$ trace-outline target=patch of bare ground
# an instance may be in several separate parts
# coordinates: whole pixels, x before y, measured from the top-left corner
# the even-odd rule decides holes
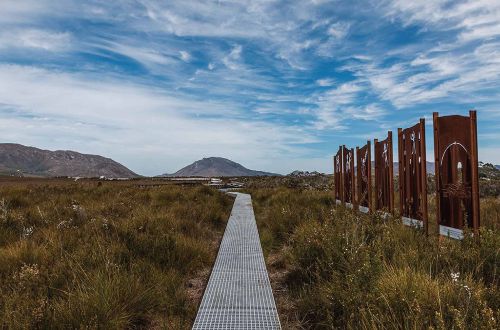
[[[266,261],[269,276],[281,323],[283,329],[301,329],[302,327],[298,316],[296,312],[296,307],[293,300],[290,296],[286,283],[290,272],[286,267],[286,262],[285,260],[287,251],[287,247],[285,247],[279,251],[276,251],[269,254]]]
[[[198,272],[195,277],[188,280],[186,284],[187,288],[186,289],[186,293],[188,298],[194,306],[199,306],[200,303],[203,296],[204,291],[207,285],[209,277],[211,272],[211,268],[205,268]]]

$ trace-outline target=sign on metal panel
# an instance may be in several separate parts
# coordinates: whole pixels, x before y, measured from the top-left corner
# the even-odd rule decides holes
[[[419,123],[409,128],[404,129],[398,128],[398,148],[399,170],[400,211],[403,221],[403,223],[410,226],[423,227],[427,234],[428,229],[427,198],[427,182],[426,159],[425,130],[425,120],[421,119]]]
[[[343,203],[343,174],[342,163],[343,165],[342,156],[342,147],[340,146],[338,151],[334,157],[334,191],[336,203]]]
[[[462,237],[461,230],[466,226],[473,229],[477,234],[480,222],[479,209],[478,168],[477,137],[476,111],[470,111],[469,117],[456,115],[439,117],[437,112],[433,113],[434,128],[435,176],[436,180],[437,208],[437,221],[440,227],[440,234],[458,239]]]
[[[354,176],[354,149],[348,149],[344,146],[342,146],[343,164],[342,163],[343,171],[343,178],[344,182],[343,186],[344,196],[344,201],[349,207],[353,208],[354,204],[355,185]]]
[[[371,142],[368,140],[366,145],[360,148],[356,147],[356,153],[357,165],[356,169],[357,175],[356,174],[357,188],[357,203],[359,210],[365,213],[369,212],[371,208]]]
[[[394,208],[394,195],[393,172],[393,158],[392,137],[392,133],[390,130],[386,139],[382,141],[374,140],[375,166],[375,210],[383,210],[392,213]]]

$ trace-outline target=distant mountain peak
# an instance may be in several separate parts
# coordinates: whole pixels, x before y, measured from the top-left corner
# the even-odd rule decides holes
[[[53,151],[45,150],[13,143],[0,143],[0,174],[13,174],[17,175],[21,174],[26,175],[55,177],[56,176],[81,177],[98,177],[103,176],[109,178],[126,178],[137,177],[138,175],[121,164],[109,158],[103,157],[98,155],[84,154],[69,150],[59,150]]]
[[[206,157],[196,161],[189,165],[172,174],[164,174],[160,176],[185,177],[197,176],[200,177],[217,177],[240,176],[275,176],[280,174],[277,174],[268,172],[251,170],[238,163],[223,157]]]

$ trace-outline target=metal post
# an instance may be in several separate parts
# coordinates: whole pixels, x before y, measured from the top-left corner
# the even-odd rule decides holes
[[[439,116],[438,112],[434,112],[433,115],[434,142],[435,166],[435,174],[436,196],[436,212],[437,232],[438,236],[440,231],[439,227],[441,218],[440,207],[440,179],[439,144],[439,122],[438,118]]]
[[[393,148],[392,135],[392,131],[388,131],[388,141],[389,163],[389,201],[390,213],[394,215],[394,189],[393,168]]]
[[[367,159],[368,164],[367,164],[369,169],[368,172],[368,198],[368,207],[370,212],[374,211],[373,210],[372,191],[371,167],[372,169],[371,160],[371,141],[369,140],[367,141],[368,157],[368,161]]]
[[[427,187],[427,181],[426,158],[426,149],[425,126],[425,119],[421,117],[420,122],[420,127],[421,137],[420,141],[421,155],[421,162],[422,170],[421,177],[422,183],[421,181],[422,190],[421,188],[422,196],[422,218],[424,225],[424,230],[427,236],[428,234],[428,215],[427,192],[428,194]]]
[[[475,110],[471,110],[470,113],[471,154],[472,176],[471,181],[472,195],[472,215],[474,235],[479,235],[480,215],[479,192],[478,173],[478,155],[477,132],[477,115]]]

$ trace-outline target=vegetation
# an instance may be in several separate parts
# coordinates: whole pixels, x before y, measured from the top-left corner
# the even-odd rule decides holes
[[[184,187],[167,184],[162,180],[114,182],[24,179],[0,180],[0,326],[8,329],[65,328],[151,328],[187,329],[191,326],[232,205],[232,199],[212,189],[201,186]],[[488,177],[481,178],[481,222],[483,226],[479,240],[468,235],[461,241],[424,235],[421,231],[403,226],[397,218],[384,219],[376,215],[363,215],[341,207],[333,207],[331,177],[323,175],[316,177],[277,177],[244,179],[252,196],[261,239],[282,323],[284,328],[417,329],[429,328],[440,329],[491,329],[500,327],[500,291],[499,287],[500,245],[500,201],[489,185],[498,182]],[[432,225],[435,200],[433,193],[428,197]]]
[[[232,204],[231,198],[206,187],[183,187],[170,185],[156,186],[141,185],[137,182],[121,183],[86,181],[79,183],[62,180],[30,181],[19,183],[14,181],[0,186],[0,328],[15,329],[44,328],[58,329],[79,328],[121,329],[126,328],[190,328],[214,259]]]
[[[403,226],[397,218],[384,219],[378,216],[362,215],[341,207],[334,208],[331,191],[303,190],[284,188],[261,188],[249,190],[253,198],[259,230],[282,323],[285,328],[346,329],[492,329],[500,327],[500,291],[499,287],[500,245],[500,234],[498,230],[500,210],[500,200],[491,197],[482,201],[482,215],[483,227],[479,241],[469,235],[461,242],[432,235],[427,238],[421,231]]]
[[[333,191],[333,175],[319,174],[312,176],[295,176],[291,175],[283,176],[259,177],[250,177],[242,178],[241,181],[245,183],[245,187],[252,189],[263,188],[277,188],[284,187],[296,189],[314,190]]]

